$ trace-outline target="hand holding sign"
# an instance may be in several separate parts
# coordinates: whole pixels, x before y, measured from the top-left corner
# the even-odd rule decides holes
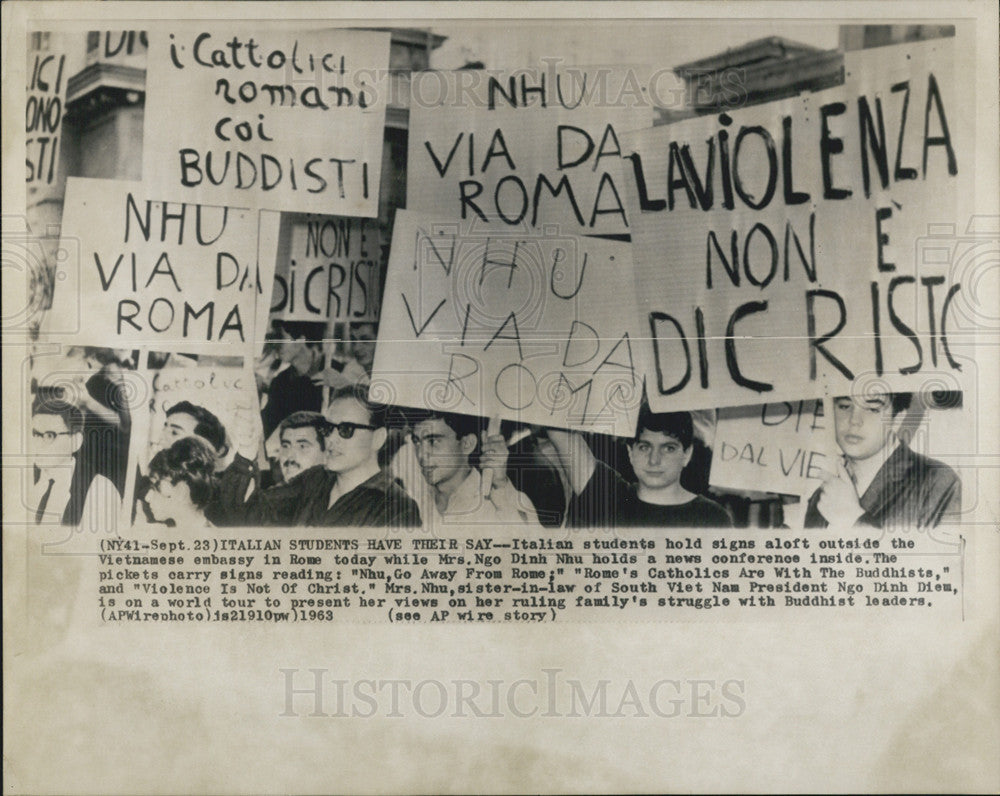
[[[508,455],[507,443],[501,432],[501,422],[499,416],[495,416],[490,419],[487,430],[482,435],[482,452],[480,460],[484,495],[488,494],[493,487],[501,487],[507,482],[506,470]]]
[[[337,389],[354,383],[355,382],[343,373],[344,364],[338,362],[328,361],[326,367],[322,370],[311,376],[313,383],[321,387],[325,386],[333,389]],[[336,365],[341,365],[338,371]]]
[[[852,525],[866,512],[860,504],[856,489],[842,459],[837,457],[836,473],[825,472],[817,508],[824,518],[830,523]]]

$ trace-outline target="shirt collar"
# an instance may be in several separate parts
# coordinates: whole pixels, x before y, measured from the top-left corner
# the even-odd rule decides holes
[[[482,484],[482,475],[480,471],[473,467],[467,477],[451,495],[446,510],[441,514],[448,515],[472,512],[478,508],[481,502]]]

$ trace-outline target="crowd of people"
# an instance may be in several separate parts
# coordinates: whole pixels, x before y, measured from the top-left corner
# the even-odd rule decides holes
[[[274,471],[245,468],[223,488],[229,470],[217,464],[208,475],[215,485],[208,500],[191,473],[170,464],[183,437],[159,455],[158,483],[187,484],[194,506],[213,524],[234,526],[427,527],[507,525],[539,530],[546,528],[726,528],[741,523],[738,498],[707,489],[709,455],[695,455],[703,447],[691,412],[654,413],[645,407],[640,411],[635,436],[628,441],[552,428],[532,427],[446,412],[389,407],[371,403],[363,383],[332,389],[322,411],[296,410],[278,421],[275,431],[279,444]],[[912,451],[899,433],[900,417],[912,398],[909,394],[888,394],[863,397],[841,396],[832,401],[836,438],[842,452],[806,505],[805,526],[929,527],[958,519],[961,483],[952,468]],[[180,411],[188,412],[187,429],[200,437],[189,406],[169,413],[167,423]],[[223,449],[206,437],[204,447],[220,462]],[[197,458],[197,450],[187,443],[184,449]]]
[[[722,528],[749,524],[741,496],[708,487],[712,439],[700,413],[639,411],[635,435],[629,440],[452,413],[379,405],[369,400],[367,382],[374,329],[361,329],[354,360],[362,377],[329,378],[321,349],[309,341],[308,331],[282,327],[281,368],[270,380],[261,417],[271,453],[252,459],[240,454],[222,421],[207,408],[183,399],[165,407],[158,449],[136,480],[134,517],[140,522],[187,527],[374,527],[393,528],[510,525],[527,529],[599,527]],[[36,523],[99,525],[117,512],[124,490],[131,419],[122,374],[134,364],[128,353],[102,349],[70,349],[60,382],[34,384],[32,435],[35,464],[29,504]],[[951,468],[912,450],[900,430],[913,395],[887,392],[833,398],[830,407],[839,453],[805,506],[804,526],[930,527],[959,520],[961,496],[960,480]],[[782,499],[774,496],[780,514],[768,524],[780,528]]]
[[[247,478],[247,491],[220,488],[225,470],[207,468],[202,454],[219,450],[209,437],[220,436],[213,423],[199,420],[190,406],[176,406],[166,417],[167,428],[185,427],[200,443],[192,446],[190,437],[182,437],[153,458],[146,502],[155,520],[182,520],[168,515],[163,496],[154,494],[166,486],[172,497],[180,490],[188,498],[178,505],[185,521],[191,521],[193,508],[216,525],[261,526],[385,527],[511,525],[533,528],[568,526],[683,526],[728,527],[733,523],[723,506],[682,486],[680,477],[692,454],[694,432],[690,413],[658,415],[644,411],[636,437],[627,447],[637,482],[629,482],[610,465],[596,458],[583,434],[512,424],[453,413],[388,407],[371,403],[362,384],[333,389],[323,412],[296,410],[279,421],[275,430],[280,442],[276,478],[268,471]],[[211,499],[203,499],[202,478],[216,482]],[[194,460],[187,470],[180,463],[186,455]]]

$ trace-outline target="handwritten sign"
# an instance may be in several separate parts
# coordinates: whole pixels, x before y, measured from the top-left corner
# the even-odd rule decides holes
[[[286,214],[282,228],[283,238],[277,263],[271,309],[272,317],[284,320],[323,322],[334,321],[378,322],[381,296],[382,252],[380,244],[380,230],[377,221],[344,217]]]
[[[440,223],[436,217],[400,210],[396,219],[372,378],[371,397],[386,402],[577,429],[597,430],[622,435],[633,433],[641,391],[642,363],[635,337],[629,247],[622,243],[571,236],[538,235],[526,229],[515,235],[477,231],[475,224]]]
[[[550,65],[540,69],[503,73],[494,70],[422,73],[414,74],[408,145],[407,208],[450,218],[478,220],[492,229],[555,224],[561,234],[623,234],[630,230],[621,179],[621,133],[651,126],[653,113],[632,73],[622,68],[560,68]]]
[[[959,181],[973,174],[968,126],[972,109],[962,104],[954,79],[950,39],[845,55],[846,84],[828,91],[690,121],[626,136],[637,292],[645,338],[652,340],[647,389],[654,410],[748,404],[846,392],[852,381],[863,374],[901,389],[915,388],[931,373],[957,374],[961,367],[947,338],[963,285],[949,260],[913,257],[939,221],[956,219]]]
[[[170,441],[164,440],[163,431],[167,410],[183,400],[204,408],[216,416],[225,428],[230,442],[242,456],[252,459],[256,456],[262,435],[255,378],[251,370],[238,366],[199,366],[179,367],[169,366],[153,372],[153,398],[150,411],[149,458],[158,450],[169,445]]]
[[[28,60],[25,115],[26,127],[26,179],[30,196],[33,189],[45,191],[57,180],[57,173],[66,84],[66,54],[62,50],[59,34],[47,33],[37,33],[39,44],[44,37],[45,46],[29,49]]]
[[[375,79],[388,69],[389,33],[331,29],[311,32],[252,31],[212,23],[186,27],[171,25],[150,33],[144,149],[143,178],[166,199],[211,204],[230,204],[284,211],[319,212],[371,217],[377,216],[386,97]]]
[[[145,69],[148,50],[148,39],[147,32],[142,30],[111,30],[109,31],[90,31],[87,35],[87,46],[86,61],[88,65],[95,63],[112,64]]]
[[[831,469],[831,437],[827,429],[822,400],[810,399],[799,401],[720,409],[714,441],[710,479],[710,485],[727,488],[757,490],[791,495],[810,496],[821,483],[823,468]]]
[[[80,257],[61,270],[66,278],[56,282],[51,316],[61,325],[51,335],[60,342],[118,347],[181,341],[224,349],[224,353],[235,353],[230,346],[252,346],[262,304],[266,308],[273,279],[274,251],[258,253],[258,212],[244,209],[165,202],[145,192],[142,183],[69,178],[62,230],[62,246]],[[81,318],[76,328],[69,331],[64,319]]]

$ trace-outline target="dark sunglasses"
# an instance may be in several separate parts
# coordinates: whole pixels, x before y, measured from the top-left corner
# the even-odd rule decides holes
[[[371,430],[376,430],[377,426],[348,422],[343,422],[339,423],[327,423],[331,432],[336,431],[340,437],[345,440],[351,439],[354,435],[356,430],[360,429]]]

